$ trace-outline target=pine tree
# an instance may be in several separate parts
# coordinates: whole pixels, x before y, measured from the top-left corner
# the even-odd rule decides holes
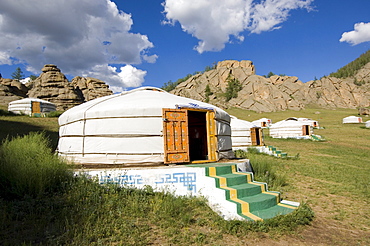
[[[25,78],[25,76],[24,76],[23,72],[20,67],[17,67],[15,71],[16,72],[11,73],[13,74],[11,75],[13,80],[15,80],[19,81]]]

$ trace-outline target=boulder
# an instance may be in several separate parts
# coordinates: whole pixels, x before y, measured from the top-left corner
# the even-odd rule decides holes
[[[80,104],[84,102],[83,98],[68,80],[65,76],[57,66],[52,64],[47,64],[42,68],[42,72],[40,76],[26,85],[30,88],[27,94],[28,97],[32,97],[42,99],[50,102],[55,104],[58,111],[64,111],[70,108]]]
[[[97,98],[109,95],[112,95],[113,93],[109,88],[109,86],[104,82],[98,79],[89,77],[83,78],[85,77],[76,76],[78,77],[73,78],[71,82],[71,83],[77,92],[78,90],[82,95],[84,101],[88,101]]]

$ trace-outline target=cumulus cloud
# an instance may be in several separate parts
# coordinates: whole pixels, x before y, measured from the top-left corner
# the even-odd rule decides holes
[[[163,3],[166,20],[164,23],[173,25],[177,22],[179,22],[183,30],[200,40],[198,44],[195,48],[200,54],[206,51],[220,51],[225,47],[225,43],[230,42],[231,36],[242,42],[244,38],[240,33],[246,31],[258,34],[262,32],[280,28],[279,24],[287,20],[290,11],[297,9],[304,9],[311,10],[311,4],[314,0],[265,0],[261,1],[247,0],[219,0],[215,1],[205,0],[189,0],[185,1],[171,0],[167,0]]]
[[[360,22],[361,23],[356,23],[354,26],[354,30],[349,32],[344,32],[341,37],[340,42],[347,42],[353,45],[356,45],[361,43],[370,41],[370,23],[366,23]]]
[[[144,82],[144,78],[147,72],[136,68],[130,65],[125,65],[127,66],[120,67],[120,71],[115,67],[107,65],[96,65],[88,72],[82,75],[88,77],[93,77],[97,78],[99,76],[101,80],[107,82],[110,86],[110,88],[114,93],[121,92],[128,87],[138,87]]]
[[[66,74],[74,76],[83,74],[94,73],[97,78],[102,80],[106,73],[100,74],[96,70],[100,65],[108,70],[110,64],[116,64],[123,67],[129,64],[139,64],[143,62],[155,62],[157,56],[148,53],[153,46],[146,35],[129,32],[133,23],[130,15],[119,10],[114,2],[110,0],[60,0],[56,1],[44,0],[37,0],[22,1],[21,8],[18,1],[8,0],[1,0],[0,5],[0,65],[22,63],[27,64],[27,70],[34,73],[39,73],[45,64],[55,64]],[[137,81],[143,81],[143,74],[136,72],[131,74],[132,76],[139,75],[138,80],[133,83],[127,80],[118,72],[112,68],[109,75],[114,76],[115,86],[130,87],[134,84],[139,85]]]

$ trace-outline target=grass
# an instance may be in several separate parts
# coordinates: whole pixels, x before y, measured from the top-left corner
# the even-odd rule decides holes
[[[357,125],[343,125],[340,120],[349,115],[356,115],[356,110],[345,109],[329,110],[311,108],[301,111],[289,111],[261,114],[230,108],[230,113],[242,119],[250,121],[264,117],[270,118],[275,122],[292,116],[316,119],[325,129],[315,130],[315,134],[324,136],[327,141],[321,142],[265,138],[266,145],[272,145],[292,156],[299,154],[300,158],[290,159],[283,159],[252,153],[249,156],[259,178],[268,180],[270,190],[281,191],[284,199],[301,202],[303,206],[295,212],[286,216],[279,216],[263,222],[225,221],[209,208],[203,200],[194,198],[176,197],[167,193],[156,193],[149,187],[143,190],[108,185],[102,186],[85,177],[77,178],[66,177],[64,189],[44,192],[37,192],[33,195],[18,195],[11,198],[2,195],[0,199],[0,245],[127,245],[217,245],[246,245],[256,242],[261,245],[270,245],[275,243],[303,245],[351,245],[355,244],[362,245],[370,244],[368,205],[370,201],[369,194],[369,171],[370,130]],[[8,136],[18,140],[32,132],[44,131],[44,137],[52,139],[48,154],[54,148],[58,134],[57,118],[32,118],[24,116],[0,116],[0,136],[3,140]]]
[[[285,111],[262,114],[236,109],[230,109],[229,113],[245,120],[252,121],[264,117],[270,118],[275,122],[291,117],[304,117],[318,120],[320,125],[324,129],[314,129],[315,134],[323,136],[327,141],[317,142],[306,140],[265,138],[265,144],[274,146],[291,156],[299,154],[300,158],[296,160],[287,160],[279,159],[275,160],[276,171],[287,175],[287,181],[291,186],[283,187],[283,194],[292,200],[310,200],[314,210],[321,210],[317,216],[330,220],[334,218],[340,218],[341,224],[346,227],[364,232],[369,232],[370,218],[368,211],[368,205],[370,201],[370,161],[370,129],[364,128],[364,124],[342,124],[342,119],[350,115],[357,115],[357,109],[337,109],[333,110],[316,108],[311,108],[301,111]],[[264,134],[268,136],[268,129],[264,129]],[[364,117],[364,121],[368,120]]]

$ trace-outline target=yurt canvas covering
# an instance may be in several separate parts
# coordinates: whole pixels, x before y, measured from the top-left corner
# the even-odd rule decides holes
[[[231,120],[230,124],[231,128],[231,132],[232,146],[233,150],[242,149],[244,150],[252,146],[259,146],[264,145],[263,138],[262,128],[251,123],[251,122],[239,119],[233,116],[231,116]]]
[[[195,163],[216,161],[222,158],[233,158],[231,139],[230,117],[225,111],[212,105],[195,100],[174,95],[157,88],[149,87],[142,87],[134,90],[95,99],[69,109],[58,118],[60,124],[58,149],[59,155],[78,163],[95,164],[117,164],[187,163]]]
[[[13,101],[8,104],[8,111],[11,112],[18,114],[22,114],[31,115],[35,114],[48,113],[52,111],[56,111],[56,105],[50,102],[41,99],[35,98],[26,98],[14,101]]]
[[[318,121],[307,118],[297,118],[298,121],[303,121],[301,122],[309,123],[312,127],[317,128],[319,127],[319,125]]]
[[[263,128],[267,128],[271,126],[272,122],[272,120],[267,118],[261,118],[261,119],[250,122],[255,125]]]
[[[362,118],[357,116],[349,116],[344,118],[343,119],[343,124],[348,123],[363,123]]]
[[[365,122],[365,126],[366,128],[370,128],[370,120]]]
[[[299,120],[292,118],[288,118],[290,119],[283,120],[275,123],[270,126],[270,136],[274,138],[308,138],[312,135],[313,131],[313,128],[310,123],[307,123],[303,121],[297,121]]]

